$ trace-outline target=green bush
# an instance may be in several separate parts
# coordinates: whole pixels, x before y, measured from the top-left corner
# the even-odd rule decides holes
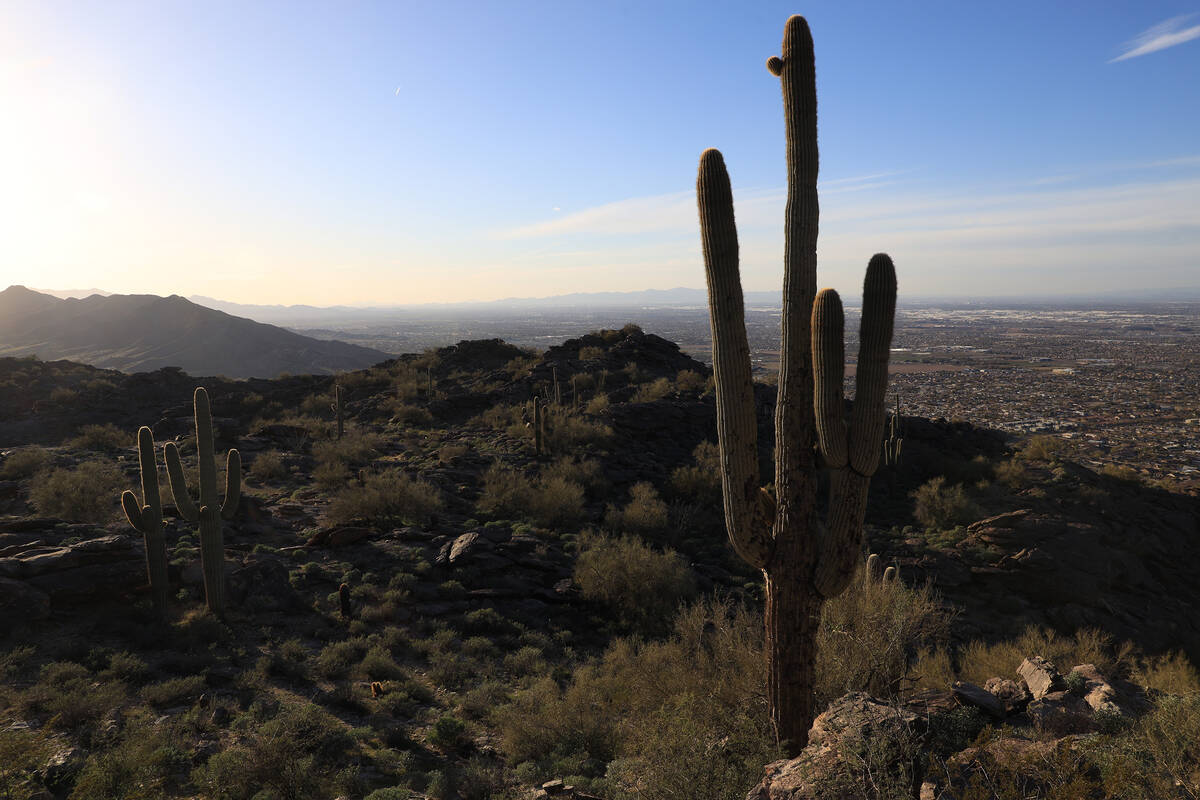
[[[674,490],[683,495],[704,502],[719,502],[721,495],[721,478],[719,449],[714,442],[704,441],[697,445],[693,452],[694,465],[685,465],[674,470],[671,476],[671,485]]]
[[[195,675],[176,678],[145,686],[141,691],[141,696],[146,702],[159,707],[167,707],[190,703],[204,691],[206,682],[204,677],[200,675]]]
[[[637,538],[627,536],[612,538],[583,534],[579,541],[580,552],[572,575],[584,597],[609,609],[624,626],[646,633],[658,633],[668,630],[680,604],[693,597],[696,590],[694,579],[687,562],[675,551],[658,552]]]
[[[129,481],[115,466],[108,462],[86,461],[72,469],[60,468],[40,476],[30,487],[30,501],[40,515],[75,521],[103,524],[114,520],[118,514],[120,492],[129,485]]]
[[[281,454],[274,449],[257,454],[250,466],[250,473],[252,477],[261,482],[276,481],[282,480],[288,477],[289,472],[282,460]]]

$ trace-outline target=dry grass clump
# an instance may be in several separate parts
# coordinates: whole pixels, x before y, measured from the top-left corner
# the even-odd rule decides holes
[[[313,447],[313,455],[319,464],[335,465],[339,464],[347,467],[360,466],[367,464],[378,455],[378,449],[381,443],[380,437],[373,433],[364,431],[347,431],[341,439],[332,439],[316,443]]]
[[[125,476],[111,463],[98,461],[85,461],[72,468],[59,468],[45,474],[30,485],[30,501],[40,515],[74,521],[101,524],[113,521],[118,515],[120,492],[126,488],[132,488]]]
[[[438,490],[432,484],[409,476],[400,470],[394,469],[367,476],[363,486],[351,485],[342,490],[330,505],[327,514],[333,524],[345,524],[354,520],[363,520],[379,523],[425,523],[444,506],[444,502]]]
[[[672,386],[670,380],[664,377],[648,383],[641,384],[632,399],[632,402],[639,403],[644,403],[651,402],[665,397],[672,392]]]

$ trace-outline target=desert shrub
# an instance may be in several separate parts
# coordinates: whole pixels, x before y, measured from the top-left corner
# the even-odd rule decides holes
[[[445,504],[436,487],[425,481],[412,478],[400,470],[393,469],[368,476],[363,486],[349,486],[342,490],[330,505],[327,513],[331,521],[341,525],[355,519],[363,519],[375,522],[403,522],[407,523],[426,522]]]
[[[1061,453],[1066,449],[1066,442],[1060,437],[1049,435],[1038,435],[1030,438],[1021,449],[1019,454],[1022,459],[1032,461],[1043,461],[1050,462],[1056,460]]]
[[[342,463],[334,462],[332,463],[319,463],[313,469],[311,474],[314,484],[323,490],[334,490],[344,488],[350,484],[350,470]]]
[[[703,375],[693,370],[689,370],[685,369],[678,372],[675,379],[675,386],[678,391],[683,392],[700,392],[706,389],[707,383],[707,378]]]
[[[719,449],[716,444],[710,441],[703,441],[693,449],[694,464],[682,466],[674,470],[671,476],[671,486],[678,493],[703,501],[719,501],[721,494],[721,478]]]
[[[43,448],[35,446],[31,446],[10,453],[0,464],[0,479],[9,480],[17,480],[29,478],[49,466],[51,462],[50,453]]]
[[[619,509],[614,506],[610,506],[605,518],[606,525],[615,531],[644,536],[651,536],[666,528],[668,521],[668,507],[659,497],[653,485],[647,482],[639,482],[630,489],[630,502],[623,508]]]
[[[610,609],[622,624],[634,630],[657,634],[668,628],[679,605],[694,596],[696,589],[693,575],[685,560],[675,551],[659,552],[635,537],[610,538],[586,534],[579,537],[580,552],[572,574],[584,597]]]
[[[910,588],[899,580],[885,582],[877,578],[868,580],[864,569],[860,569],[846,590],[825,602],[822,608],[817,637],[818,662],[816,696],[818,710],[847,692],[864,691],[881,698],[898,696],[909,673],[909,662],[920,648],[944,643],[948,637],[952,613],[936,599],[928,586]]]
[[[1154,656],[1135,659],[1132,676],[1136,683],[1151,689],[1174,695],[1200,695],[1200,672],[1182,652],[1177,651]]]
[[[59,405],[70,405],[79,398],[79,392],[68,387],[59,386],[54,388],[49,395],[49,400],[53,403]]]
[[[201,674],[170,679],[145,686],[141,691],[142,699],[154,706],[167,707],[190,703],[204,691],[205,685],[205,679]]]
[[[553,452],[569,452],[576,448],[602,444],[610,439],[614,433],[609,426],[560,410],[552,410],[547,414],[545,440],[547,448]]]
[[[53,751],[51,745],[41,733],[35,730],[6,727],[0,730],[0,799],[11,800],[36,796],[36,773],[44,764]]]
[[[313,446],[313,455],[319,464],[338,464],[350,467],[365,465],[378,455],[377,449],[380,443],[379,437],[372,433],[360,431],[347,431],[341,439],[331,439],[319,442]]]
[[[659,798],[741,798],[761,774],[762,765],[778,757],[766,714],[761,615],[723,601],[712,601],[683,610],[675,617],[673,634],[666,640],[651,643],[619,638],[610,645],[600,660],[577,667],[568,683],[561,688],[549,677],[534,681],[513,695],[513,702],[493,714],[506,754],[525,776],[542,780],[571,767],[591,779],[609,772],[611,796]]]
[[[663,377],[648,383],[641,384],[632,399],[632,402],[639,403],[652,402],[667,396],[673,390],[669,379]]]
[[[327,678],[335,678],[344,676],[359,663],[365,654],[367,647],[366,641],[360,638],[356,638],[332,643],[323,648],[316,658],[315,667],[318,674]]]
[[[913,514],[917,521],[928,528],[939,530],[947,529],[970,522],[978,518],[981,510],[969,499],[962,485],[947,486],[944,476],[937,476],[919,487],[912,495],[915,502]]]
[[[430,744],[445,749],[452,749],[462,746],[467,740],[465,723],[452,715],[443,715],[436,721],[427,738]]]
[[[1200,694],[1193,693],[1185,696],[1165,695],[1157,699],[1152,710],[1141,718],[1125,736],[1109,738],[1095,743],[1090,753],[1101,763],[1106,785],[1119,789],[1111,797],[1145,800],[1181,797],[1200,798]]]
[[[581,361],[589,361],[603,358],[605,353],[605,348],[598,346],[584,346],[579,349],[578,358]]]
[[[165,786],[174,775],[187,770],[191,761],[187,747],[168,725],[155,726],[145,715],[139,715],[126,724],[116,745],[99,750],[89,755],[73,785],[69,800],[155,800],[165,795]]]
[[[45,718],[49,727],[59,730],[74,731],[93,724],[125,702],[126,692],[124,684],[118,681],[98,681],[86,667],[73,662],[51,662],[41,668],[38,681],[18,698],[18,708],[24,713]]]
[[[438,459],[440,464],[449,464],[468,455],[472,451],[468,445],[460,443],[448,443],[441,446],[438,451]]]
[[[98,461],[85,461],[72,468],[59,468],[43,475],[30,485],[30,501],[40,515],[69,520],[102,524],[116,519],[120,492],[130,484],[123,474],[111,463]]]
[[[587,490],[593,492],[601,492],[608,484],[599,461],[571,456],[561,456],[549,464],[542,467],[539,474],[542,479],[560,478],[582,486]]]
[[[425,408],[411,403],[395,402],[389,408],[391,421],[400,425],[427,426],[433,423],[432,413]]]
[[[1014,677],[1018,666],[1025,657],[1039,654],[1064,672],[1077,665],[1093,663],[1104,675],[1118,675],[1127,670],[1133,659],[1129,646],[1115,647],[1110,636],[1096,629],[1080,629],[1070,637],[1040,626],[1029,626],[1017,638],[991,643],[976,640],[969,643],[960,651],[958,677],[981,686],[990,677]]]
[[[256,728],[249,730],[234,744],[210,757],[206,764],[192,771],[192,782],[213,800],[248,800],[259,797],[275,797],[296,800],[322,799],[339,795],[340,770],[354,743],[344,725],[337,719],[312,704],[289,703],[281,706],[274,716]]]
[[[994,473],[996,480],[1009,489],[1014,490],[1021,488],[1025,484],[1026,472],[1024,465],[1020,460],[1014,458],[998,463],[994,468]]]
[[[101,425],[86,425],[81,427],[74,438],[69,441],[69,446],[73,448],[106,452],[110,452],[132,447],[136,441],[136,437],[111,424]]]
[[[583,487],[559,475],[532,481],[520,473],[495,462],[485,471],[483,488],[477,506],[481,512],[502,517],[527,518],[539,525],[550,527],[572,524],[583,516],[585,493]]]
[[[589,400],[585,408],[585,413],[594,416],[601,414],[609,407],[610,402],[607,394],[597,394]]]
[[[275,450],[269,450],[258,454],[250,466],[250,475],[260,482],[275,481],[285,479],[289,473],[282,460],[281,454]]]

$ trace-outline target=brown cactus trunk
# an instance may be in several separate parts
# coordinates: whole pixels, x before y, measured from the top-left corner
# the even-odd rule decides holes
[[[765,645],[768,674],[768,698],[772,724],[779,742],[789,757],[795,757],[806,745],[814,709],[816,635],[822,599],[812,593],[800,576],[784,568],[766,576]]]

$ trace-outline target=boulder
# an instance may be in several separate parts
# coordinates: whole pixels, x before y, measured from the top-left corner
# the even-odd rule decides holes
[[[1006,714],[1017,713],[1024,710],[1032,696],[1023,682],[998,677],[988,678],[983,687],[998,698],[1004,706]]]
[[[1001,719],[1005,717],[1007,712],[1004,703],[987,689],[965,681],[955,681],[952,686],[952,690],[956,698],[964,705],[978,708],[994,718]]]
[[[1048,693],[1054,691],[1060,691],[1066,688],[1064,681],[1054,665],[1040,656],[1035,656],[1026,657],[1017,668],[1017,673],[1024,681],[1034,700],[1040,700]]]
[[[900,796],[914,796],[921,784],[920,751],[927,725],[925,718],[905,708],[889,705],[860,692],[848,694],[837,700],[813,722],[806,748],[794,759],[775,762],[766,766],[763,780],[747,794],[747,800],[837,800],[861,796],[865,774],[870,770],[876,783],[902,784]]]

